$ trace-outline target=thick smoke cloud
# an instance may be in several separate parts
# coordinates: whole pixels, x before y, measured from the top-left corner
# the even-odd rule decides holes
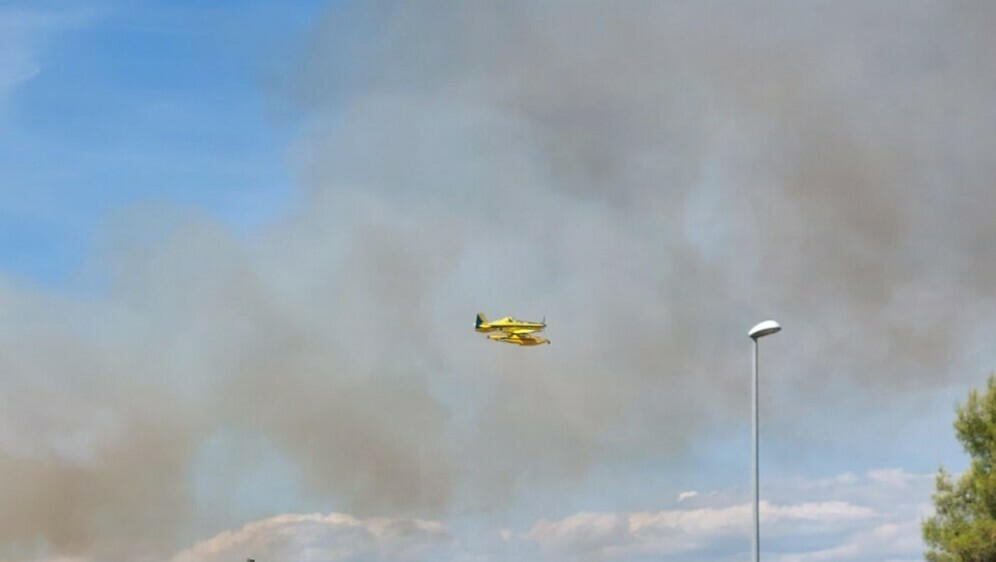
[[[231,430],[263,436],[299,470],[306,493],[357,515],[436,517],[465,510],[500,512],[537,483],[570,482],[597,465],[683,455],[694,440],[737,431],[746,407],[746,329],[770,315],[792,328],[770,344],[781,356],[766,394],[775,440],[820,427],[844,399],[900,414],[916,395],[981,374],[960,369],[992,313],[996,192],[992,187],[996,50],[987,35],[995,16],[987,3],[824,4],[440,2],[332,8],[302,48],[300,64],[271,85],[275,104],[305,117],[289,158],[301,186],[297,209],[246,241],[207,219],[142,209],[135,219],[111,226],[101,261],[109,291],[89,302],[51,299],[8,284],[0,288],[3,416],[0,459],[0,556],[19,561],[48,551],[113,560],[157,559],[191,536],[211,536],[229,521],[191,530],[191,514],[199,510],[190,482],[198,452],[212,436]],[[476,312],[548,318],[553,345],[537,350],[505,349],[481,340],[469,327]]]
[[[980,27],[995,15],[987,5],[920,3],[797,5],[687,4],[485,3],[377,9],[357,18],[333,12],[312,43],[292,92],[319,122],[296,150],[303,180],[315,192],[342,191],[343,180],[396,205],[445,209],[475,223],[463,234],[468,308],[493,295],[498,308],[545,312],[557,319],[558,351],[530,360],[542,378],[508,369],[485,422],[514,440],[523,457],[500,455],[535,467],[537,450],[558,458],[557,467],[582,467],[607,446],[636,451],[650,439],[663,450],[692,437],[716,417],[740,417],[744,405],[743,332],[755,320],[774,315],[791,327],[792,344],[771,342],[789,365],[771,374],[773,418],[801,433],[814,430],[832,411],[905,408],[919,396],[979,373],[963,359],[981,345],[974,335],[988,329],[993,303],[990,278],[993,192],[993,164],[987,153],[995,114],[986,100],[996,88],[992,48]],[[504,431],[525,420],[531,431]]]
[[[192,456],[191,445],[198,424],[196,412],[175,397],[170,387],[142,381],[142,349],[101,336],[102,308],[63,302],[31,294],[4,284],[0,289],[0,306],[8,323],[0,333],[0,361],[4,374],[0,389],[4,401],[0,435],[0,556],[15,560],[49,552],[72,555],[88,555],[96,548],[109,559],[137,556],[173,546],[174,533],[191,514],[183,480]],[[114,325],[111,333],[123,337],[122,325]]]

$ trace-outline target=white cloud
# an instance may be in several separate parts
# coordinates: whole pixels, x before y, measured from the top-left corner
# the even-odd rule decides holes
[[[859,476],[851,472],[846,472],[831,477],[813,480],[805,480],[794,483],[800,488],[807,489],[819,489],[832,488],[844,485],[853,485],[859,481]]]
[[[863,474],[848,473],[817,480],[796,480],[775,484],[769,492],[778,498],[794,498],[793,502],[761,502],[762,546],[776,541],[782,554],[772,557],[780,562],[814,562],[835,560],[870,561],[915,559],[923,550],[920,534],[920,521],[928,506],[930,475],[914,474],[898,469],[871,470]],[[705,552],[720,560],[736,560],[749,540],[751,505],[744,502],[705,508],[623,513],[580,513],[557,520],[541,520],[524,535],[548,555],[580,559],[628,559],[635,556],[654,556],[679,559],[702,557]],[[681,492],[678,501],[699,495],[692,492]],[[808,549],[797,547],[809,543],[821,547]]]
[[[903,488],[925,481],[933,481],[935,475],[931,474],[914,474],[908,473],[900,469],[882,469],[868,471],[867,476],[870,481],[874,484]]]
[[[545,549],[571,552],[594,549],[604,553],[630,551],[650,553],[665,553],[696,548],[702,544],[702,540],[719,535],[737,536],[746,534],[751,517],[749,503],[729,507],[620,514],[612,513],[581,513],[556,521],[539,521],[526,535]],[[769,526],[768,534],[806,533],[841,522],[866,521],[877,516],[876,512],[869,508],[844,502],[803,503],[791,505],[774,505],[762,501],[760,507],[762,525]]]
[[[285,514],[247,524],[238,530],[222,532],[174,556],[170,562],[219,562],[252,558],[262,561],[275,560],[294,560],[300,562],[344,562],[356,560],[404,560],[421,559],[426,552],[449,542],[449,534],[441,522],[415,519],[376,518],[360,519],[344,514]]]
[[[497,560],[513,551],[519,560],[542,562],[550,560],[632,560],[647,556],[670,560],[704,559],[737,561],[743,559],[749,540],[751,505],[728,499],[729,504],[691,509],[626,512],[581,512],[559,519],[538,521],[522,533],[510,528],[494,529],[493,542],[452,535],[442,522],[413,519],[359,518],[344,514],[286,514],[247,524],[240,529],[222,532],[174,556],[169,562],[216,562],[247,559],[316,562],[439,560]],[[795,480],[776,483],[771,491],[773,496],[794,497],[797,501],[761,501],[762,549],[775,562],[870,562],[915,560],[921,554],[920,521],[924,513],[930,475],[912,474],[896,468],[844,474],[819,480]]]
[[[812,552],[783,555],[775,559],[779,562],[817,562],[843,560],[914,560],[922,554],[923,546],[920,537],[919,521],[908,521],[901,524],[892,523],[880,525],[868,530],[855,533],[843,543],[830,548]]]
[[[698,492],[693,490],[694,491],[687,491],[679,493],[678,498],[678,502],[682,502],[688,499],[691,499],[699,495]]]

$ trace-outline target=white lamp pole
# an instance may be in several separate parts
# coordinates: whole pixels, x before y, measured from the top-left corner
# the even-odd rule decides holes
[[[752,461],[751,465],[752,473],[753,505],[753,527],[752,558],[753,562],[759,562],[759,476],[758,403],[758,339],[777,332],[781,330],[781,326],[772,319],[758,324],[747,333],[753,342],[752,397]]]

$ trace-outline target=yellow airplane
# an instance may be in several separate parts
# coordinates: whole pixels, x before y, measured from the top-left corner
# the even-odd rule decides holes
[[[533,335],[544,330],[546,326],[545,319],[541,323],[519,320],[509,317],[505,317],[490,323],[483,313],[477,313],[475,331],[482,333],[499,332],[488,336],[490,340],[525,346],[530,346],[551,343],[547,339]]]

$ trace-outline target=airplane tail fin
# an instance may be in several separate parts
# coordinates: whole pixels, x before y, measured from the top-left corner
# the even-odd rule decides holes
[[[480,312],[477,314],[475,328],[479,328],[483,325],[487,325],[488,321],[484,313]]]

